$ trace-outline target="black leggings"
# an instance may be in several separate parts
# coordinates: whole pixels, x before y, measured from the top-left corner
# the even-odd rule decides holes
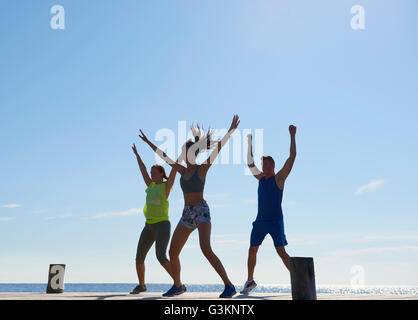
[[[169,242],[170,234],[170,221],[162,221],[157,223],[151,224],[146,224],[141,233],[137,248],[136,259],[136,264],[144,264],[145,258],[149,250],[155,241],[156,254],[157,258],[161,265],[169,261],[166,256],[166,250]]]

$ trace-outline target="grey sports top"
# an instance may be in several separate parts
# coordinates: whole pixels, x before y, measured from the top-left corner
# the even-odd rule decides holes
[[[203,192],[204,188],[204,181],[201,180],[199,176],[198,172],[200,165],[197,165],[195,171],[191,177],[189,179],[185,180],[181,174],[180,180],[180,184],[184,194],[195,192]]]

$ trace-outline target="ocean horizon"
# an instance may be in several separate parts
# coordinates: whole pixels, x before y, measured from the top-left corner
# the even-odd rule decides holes
[[[361,286],[339,285],[317,285],[316,290],[318,294],[335,294],[339,295],[346,294],[397,295],[414,295],[418,296],[418,286],[391,286],[387,285],[377,286],[367,285]],[[130,292],[138,283],[64,283],[64,292]],[[46,292],[46,283],[0,283],[0,292]],[[291,289],[290,285],[282,285],[258,284],[258,286],[252,291],[256,293],[274,293],[291,294]],[[185,283],[188,292],[219,292],[223,290],[224,286],[220,284],[189,284]],[[148,283],[147,286],[147,292],[165,292],[173,285],[169,283]],[[242,290],[242,285],[236,287],[237,291]]]

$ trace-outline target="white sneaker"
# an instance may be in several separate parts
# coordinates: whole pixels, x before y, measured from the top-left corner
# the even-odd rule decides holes
[[[258,285],[256,283],[253,279],[252,281],[246,281],[246,282],[242,291],[239,292],[242,294],[247,294]]]

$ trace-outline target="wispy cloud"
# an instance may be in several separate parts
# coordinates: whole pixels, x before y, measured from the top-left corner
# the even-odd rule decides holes
[[[207,200],[208,204],[210,208],[223,208],[229,206],[226,202],[227,200],[231,195],[227,193],[220,193],[218,194],[210,194],[204,195],[204,199]],[[176,199],[170,200],[170,206],[171,204],[176,205],[180,205],[178,206],[184,205],[184,198],[178,198]]]
[[[108,217],[125,216],[134,215],[138,214],[142,212],[142,209],[138,208],[132,208],[124,211],[112,212],[103,213],[99,213],[91,217],[88,218],[92,219],[99,219]]]
[[[317,234],[307,234],[303,235],[291,234],[287,235],[288,241],[293,245],[299,246],[323,244],[331,242],[334,243],[338,242],[343,243],[357,244],[361,243],[362,244],[382,241],[383,242],[390,241],[391,244],[395,241],[402,242],[409,245],[414,244],[418,241],[418,233],[402,234],[368,234],[357,232],[344,232],[346,233],[339,232],[341,233]]]
[[[388,240],[392,241],[403,240],[418,240],[418,234],[402,234],[404,235],[398,234],[400,235],[372,235],[364,236],[364,240],[367,241],[371,241]]]
[[[8,221],[13,220],[16,218],[14,217],[0,217],[0,221]]]
[[[255,205],[259,202],[258,201],[256,197],[246,197],[248,198],[244,198],[243,201],[245,203],[251,205]]]
[[[62,215],[54,216],[46,217],[45,220],[61,219],[64,218],[72,217],[74,215],[70,214],[64,214]]]
[[[1,205],[1,207],[6,208],[15,208],[23,206],[20,204],[4,204],[6,205]]]
[[[289,206],[293,206],[297,205],[297,202],[295,201],[288,201],[284,202],[284,205]]]
[[[37,214],[42,214],[47,212],[49,210],[43,209],[39,209],[41,210],[34,210],[30,213]]]
[[[344,239],[348,237],[342,234],[308,234],[306,235],[289,235],[287,236],[289,243],[296,246],[315,245],[319,244],[324,242],[335,241],[342,238]]]
[[[213,243],[217,245],[234,245],[245,246],[249,244],[249,234],[243,233],[235,233],[233,234],[212,234],[211,236],[213,240]]]
[[[229,200],[227,200],[231,195],[227,193],[221,193],[217,194],[208,194],[204,197],[207,201],[210,208],[223,208],[228,206],[227,201]]]
[[[249,245],[250,242],[249,239],[244,240],[230,239],[225,239],[221,240],[216,240],[212,241],[216,244],[223,245]]]
[[[223,208],[227,207],[227,205],[217,202],[215,203],[210,204],[210,207],[214,209],[217,208]]]
[[[211,234],[211,238],[216,238],[220,239],[231,238],[236,239],[240,238],[244,238],[246,239],[249,235],[246,233],[230,233],[226,234]]]
[[[418,251],[418,246],[414,246],[404,245],[405,246],[389,247],[374,247],[361,249],[351,250],[344,250],[331,252],[329,255],[335,257],[345,257],[363,255],[371,255],[385,253],[389,252],[391,253],[395,253],[405,251]]]
[[[231,196],[230,194],[226,193],[221,193],[217,194],[209,194],[205,195],[205,198],[209,200],[214,200],[225,199]]]
[[[183,248],[186,249],[195,249],[199,248],[199,245],[195,244],[192,244],[186,243]]]
[[[373,180],[372,180],[368,183],[359,187],[355,193],[357,195],[363,194],[363,193],[367,192],[371,192],[375,191],[381,187],[384,183],[385,181],[382,179],[375,179]]]

